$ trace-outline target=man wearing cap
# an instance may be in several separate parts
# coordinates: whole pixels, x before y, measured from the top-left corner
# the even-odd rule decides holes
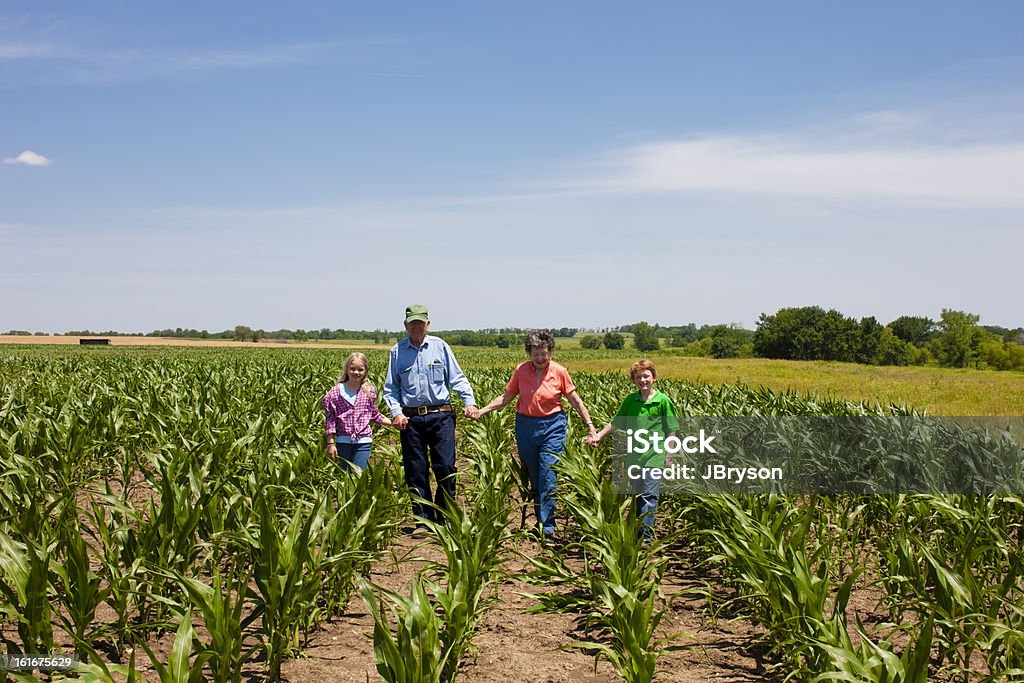
[[[463,400],[465,417],[476,419],[479,415],[470,383],[459,366],[449,345],[440,338],[426,335],[430,324],[427,307],[415,304],[406,308],[404,324],[408,337],[399,341],[391,350],[384,388],[384,399],[392,414],[394,426],[400,430],[405,481],[413,494],[440,507],[444,506],[446,497],[455,498],[455,416],[450,401],[452,390]],[[418,501],[413,501],[413,513],[419,523],[425,520],[439,521],[432,507]],[[428,464],[434,473],[437,484],[436,494],[431,498]],[[418,523],[417,533],[421,534],[425,527]]]

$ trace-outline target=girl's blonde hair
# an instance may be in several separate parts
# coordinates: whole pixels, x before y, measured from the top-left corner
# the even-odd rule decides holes
[[[339,381],[340,383],[344,383],[348,381],[348,371],[352,362],[357,361],[361,362],[365,367],[367,372],[363,379],[363,383],[366,382],[369,372],[369,365],[367,356],[360,352],[352,352],[347,358],[343,366],[343,371]]]

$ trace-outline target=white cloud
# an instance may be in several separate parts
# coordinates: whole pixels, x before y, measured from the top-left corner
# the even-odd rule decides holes
[[[15,157],[8,157],[4,159],[4,164],[22,164],[32,166],[48,166],[52,164],[52,160],[31,150],[26,150]]]
[[[568,187],[602,193],[669,193],[709,191],[828,198],[870,198],[939,205],[1024,207],[1024,186],[1019,180],[1024,170],[1024,143],[956,145],[916,144],[834,145],[787,136],[761,137],[710,137],[686,140],[671,140],[628,147],[612,153],[603,160],[603,172],[585,181],[569,183]]]

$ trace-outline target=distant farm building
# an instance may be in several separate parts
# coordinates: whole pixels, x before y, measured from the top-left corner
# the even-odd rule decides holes
[[[82,338],[78,341],[80,345],[110,345],[110,338]]]

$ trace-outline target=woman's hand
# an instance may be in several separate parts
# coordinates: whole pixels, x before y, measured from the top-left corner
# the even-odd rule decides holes
[[[499,410],[505,407],[515,399],[516,394],[506,391],[501,396],[497,397],[485,406],[477,410],[477,417],[474,419],[478,419],[495,410]]]
[[[612,431],[615,430],[614,423],[609,423],[599,432],[595,434],[593,431],[593,427],[591,425],[591,433],[585,438],[585,442],[590,446],[595,447],[600,444],[603,439]]]

